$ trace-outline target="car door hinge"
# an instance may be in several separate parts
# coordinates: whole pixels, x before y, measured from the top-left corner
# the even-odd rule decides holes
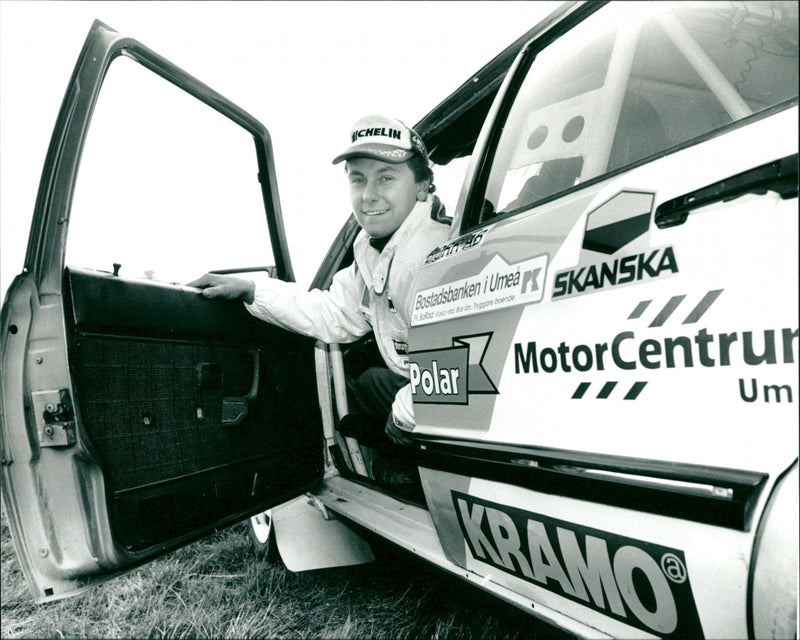
[[[32,396],[39,442],[40,447],[64,447],[73,445],[76,441],[74,413],[70,395],[68,389],[46,391],[34,392]]]

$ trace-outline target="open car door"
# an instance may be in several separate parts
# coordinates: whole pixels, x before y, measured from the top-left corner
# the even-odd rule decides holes
[[[24,269],[9,289],[2,312],[2,392],[0,396],[3,497],[20,562],[37,601],[64,597],[91,583],[302,493],[322,477],[323,442],[314,371],[313,341],[253,319],[240,303],[204,299],[198,291],[181,285],[211,270],[263,266],[275,277],[292,281],[267,130],[243,110],[139,43],[95,21],[86,40],[63,101],[43,171]]]

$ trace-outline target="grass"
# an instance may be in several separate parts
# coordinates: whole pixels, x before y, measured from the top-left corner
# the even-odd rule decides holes
[[[388,639],[447,638],[567,638],[571,637],[386,543],[377,542],[375,563],[354,567],[292,574],[280,563],[270,563],[255,556],[244,523],[222,531],[85,592],[80,596],[42,605],[34,604],[18,566],[3,508],[2,519],[2,578],[0,638],[384,638]]]

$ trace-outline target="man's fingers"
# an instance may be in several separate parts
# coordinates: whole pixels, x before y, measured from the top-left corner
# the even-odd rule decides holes
[[[240,297],[241,293],[237,288],[228,284],[220,284],[207,287],[201,291],[201,294],[207,298],[221,298],[234,300]]]
[[[209,298],[224,297],[223,287],[215,286],[211,286],[204,289],[200,292],[204,297]]]
[[[210,274],[204,274],[204,275],[186,284],[186,286],[198,288],[204,288],[212,285]]]
[[[252,282],[231,276],[214,274],[207,273],[203,276],[185,285],[201,289],[202,296],[209,298],[221,298],[233,300],[241,299],[251,303],[253,299],[252,291],[254,287]]]

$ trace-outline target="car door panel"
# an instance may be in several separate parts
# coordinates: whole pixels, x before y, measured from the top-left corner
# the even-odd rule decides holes
[[[227,511],[249,512],[270,491],[288,494],[287,482],[309,485],[318,475],[322,457],[308,454],[317,445],[315,393],[313,378],[302,376],[303,364],[313,357],[313,341],[281,330],[252,318],[239,303],[208,301],[195,290],[144,281],[127,281],[116,276],[68,269],[70,312],[69,356],[81,422],[107,471],[106,481],[116,535],[128,549],[138,550],[198,527],[219,521]],[[242,398],[244,416],[239,424],[222,422],[226,403]],[[283,379],[297,380],[297,384],[283,385]],[[243,400],[255,388],[252,399]]]
[[[95,110],[109,68],[118,57],[149,78],[154,73],[181,96],[174,104],[200,104],[220,124],[218,141],[230,132],[243,159],[224,157],[227,166],[245,166],[245,186],[253,193],[246,212],[257,216],[264,238],[247,237],[233,247],[248,243],[250,255],[271,255],[270,275],[288,281],[294,280],[283,229],[269,134],[253,117],[154,52],[97,21],[90,30],[64,98],[45,163],[23,272],[13,281],[3,306],[0,399],[3,463],[3,498],[20,564],[37,602],[60,598],[203,535],[295,497],[320,481],[323,465],[323,441],[314,370],[314,341],[254,319],[239,301],[206,300],[197,289],[158,281],[148,271],[140,278],[128,261],[122,276],[81,262],[86,241],[70,254],[71,267],[64,268],[68,227],[85,214],[87,201],[111,224],[88,229],[88,245],[113,246],[176,261],[180,259],[153,247],[182,247],[184,255],[201,255],[211,269],[231,266],[253,271],[252,264],[215,264],[215,220],[236,206],[239,181],[217,176],[219,199],[201,213],[190,207],[213,192],[201,177],[175,171],[149,175],[147,159],[122,171],[118,160],[132,149],[111,138],[110,155],[98,157],[116,171],[107,185],[87,161],[82,183],[78,171],[92,122],[138,124],[139,111],[104,120],[126,95]],[[160,226],[147,230],[158,244],[136,245],[130,235],[138,221],[119,187],[150,194]],[[154,140],[165,157],[178,139],[170,134]],[[192,230],[169,217],[181,209],[194,215]],[[71,210],[77,183],[84,203]],[[194,243],[205,228],[205,250]],[[134,181],[153,175],[153,185]],[[173,188],[169,193],[156,190],[154,184]],[[129,184],[123,181],[133,167]]]

